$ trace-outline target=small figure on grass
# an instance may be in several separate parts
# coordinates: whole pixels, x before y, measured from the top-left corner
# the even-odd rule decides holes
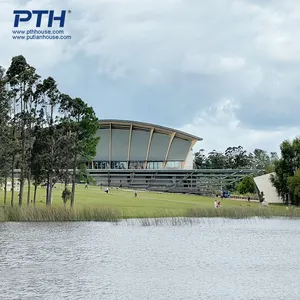
[[[218,208],[218,204],[216,199],[214,202],[214,208]]]
[[[222,207],[221,204],[220,199],[219,201],[215,200],[214,203],[214,208],[221,208]]]
[[[135,191],[134,196],[136,199],[137,195],[137,192]]]

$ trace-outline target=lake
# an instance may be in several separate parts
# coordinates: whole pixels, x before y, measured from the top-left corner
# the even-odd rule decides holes
[[[116,300],[180,300],[208,299],[217,300],[280,299],[299,300],[300,290],[300,221],[275,219],[269,220],[255,219],[247,220],[201,219],[191,225],[172,226],[168,223],[158,226],[142,226],[139,221],[123,222],[117,224],[92,222],[64,223],[0,223],[0,298],[4,300],[13,299],[54,299],[93,299]]]

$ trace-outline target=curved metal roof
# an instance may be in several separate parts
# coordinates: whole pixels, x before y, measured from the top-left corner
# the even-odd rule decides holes
[[[204,139],[203,138],[193,135],[187,133],[176,129],[163,126],[150,123],[136,121],[128,120],[108,119],[99,119],[100,124],[104,124],[123,125],[134,126],[143,128],[148,129],[154,128],[154,130],[165,131],[163,132],[170,133],[176,133],[176,135],[180,136],[187,139],[192,140],[202,141]]]

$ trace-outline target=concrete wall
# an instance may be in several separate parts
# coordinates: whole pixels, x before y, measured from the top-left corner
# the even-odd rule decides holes
[[[270,180],[270,175],[272,174],[264,174],[266,175],[259,176],[254,178],[254,180],[259,191],[259,192],[263,191],[265,198],[265,200],[269,203],[281,203],[283,202],[279,196],[277,194],[276,190],[273,186]]]
[[[191,170],[193,169],[194,155],[192,149],[188,154],[185,162],[184,169],[187,170]]]

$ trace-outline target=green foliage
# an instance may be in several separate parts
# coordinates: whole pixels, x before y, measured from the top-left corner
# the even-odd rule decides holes
[[[60,98],[61,103],[60,112],[65,116],[62,119],[62,124],[66,134],[69,134],[69,142],[68,147],[72,154],[70,161],[70,165],[72,170],[72,190],[71,205],[73,208],[75,194],[76,172],[77,166],[83,161],[91,160],[96,154],[96,147],[100,137],[96,137],[96,133],[99,128],[99,122],[92,107],[89,107],[82,99],[78,98],[73,99],[67,95],[62,94]]]
[[[53,185],[58,181],[68,182],[69,178],[76,174],[79,164],[92,158],[96,153],[96,148],[99,138],[95,137],[99,124],[93,108],[89,107],[81,98],[72,99],[69,95],[61,94],[54,79],[51,77],[41,80],[34,67],[30,66],[22,55],[12,57],[11,64],[6,72],[0,66],[0,178],[6,178],[12,174],[11,206],[14,202],[14,169],[20,169],[20,182],[19,203],[20,207],[23,202],[23,193],[25,181],[28,183],[27,204],[30,204],[30,181],[34,182],[35,187],[41,184],[46,185],[46,205],[52,204]],[[72,191],[72,203],[74,203],[74,191]],[[70,174],[69,169],[74,169]]]
[[[238,193],[244,195],[248,193],[252,193],[251,194],[255,193],[255,183],[252,177],[248,176],[244,178],[243,179],[238,185],[237,188]]]
[[[71,191],[67,188],[65,188],[62,193],[62,199],[64,203],[68,203],[66,202],[71,199],[71,195],[72,195]]]
[[[289,191],[292,196],[292,199],[293,203],[298,204],[300,203],[300,169],[297,169],[294,176],[292,176],[288,177],[288,187]]]
[[[199,150],[195,155],[194,164],[196,169],[243,169],[248,168],[265,170],[266,173],[271,173],[274,169],[274,163],[278,160],[278,156],[275,152],[271,152],[268,156],[267,152],[261,149],[255,149],[253,153],[249,153],[241,146],[235,147],[229,147],[223,152],[219,152],[214,150],[205,155],[205,150],[203,149]]]
[[[275,162],[275,174],[271,174],[271,181],[273,185],[276,189],[279,196],[281,196],[284,200],[284,202],[288,202],[290,200],[292,204],[298,205],[300,204],[300,200],[298,196],[298,191],[296,185],[298,176],[296,170],[300,168],[300,138],[298,137],[291,141],[287,140],[283,142],[280,147],[281,151],[281,158]]]

